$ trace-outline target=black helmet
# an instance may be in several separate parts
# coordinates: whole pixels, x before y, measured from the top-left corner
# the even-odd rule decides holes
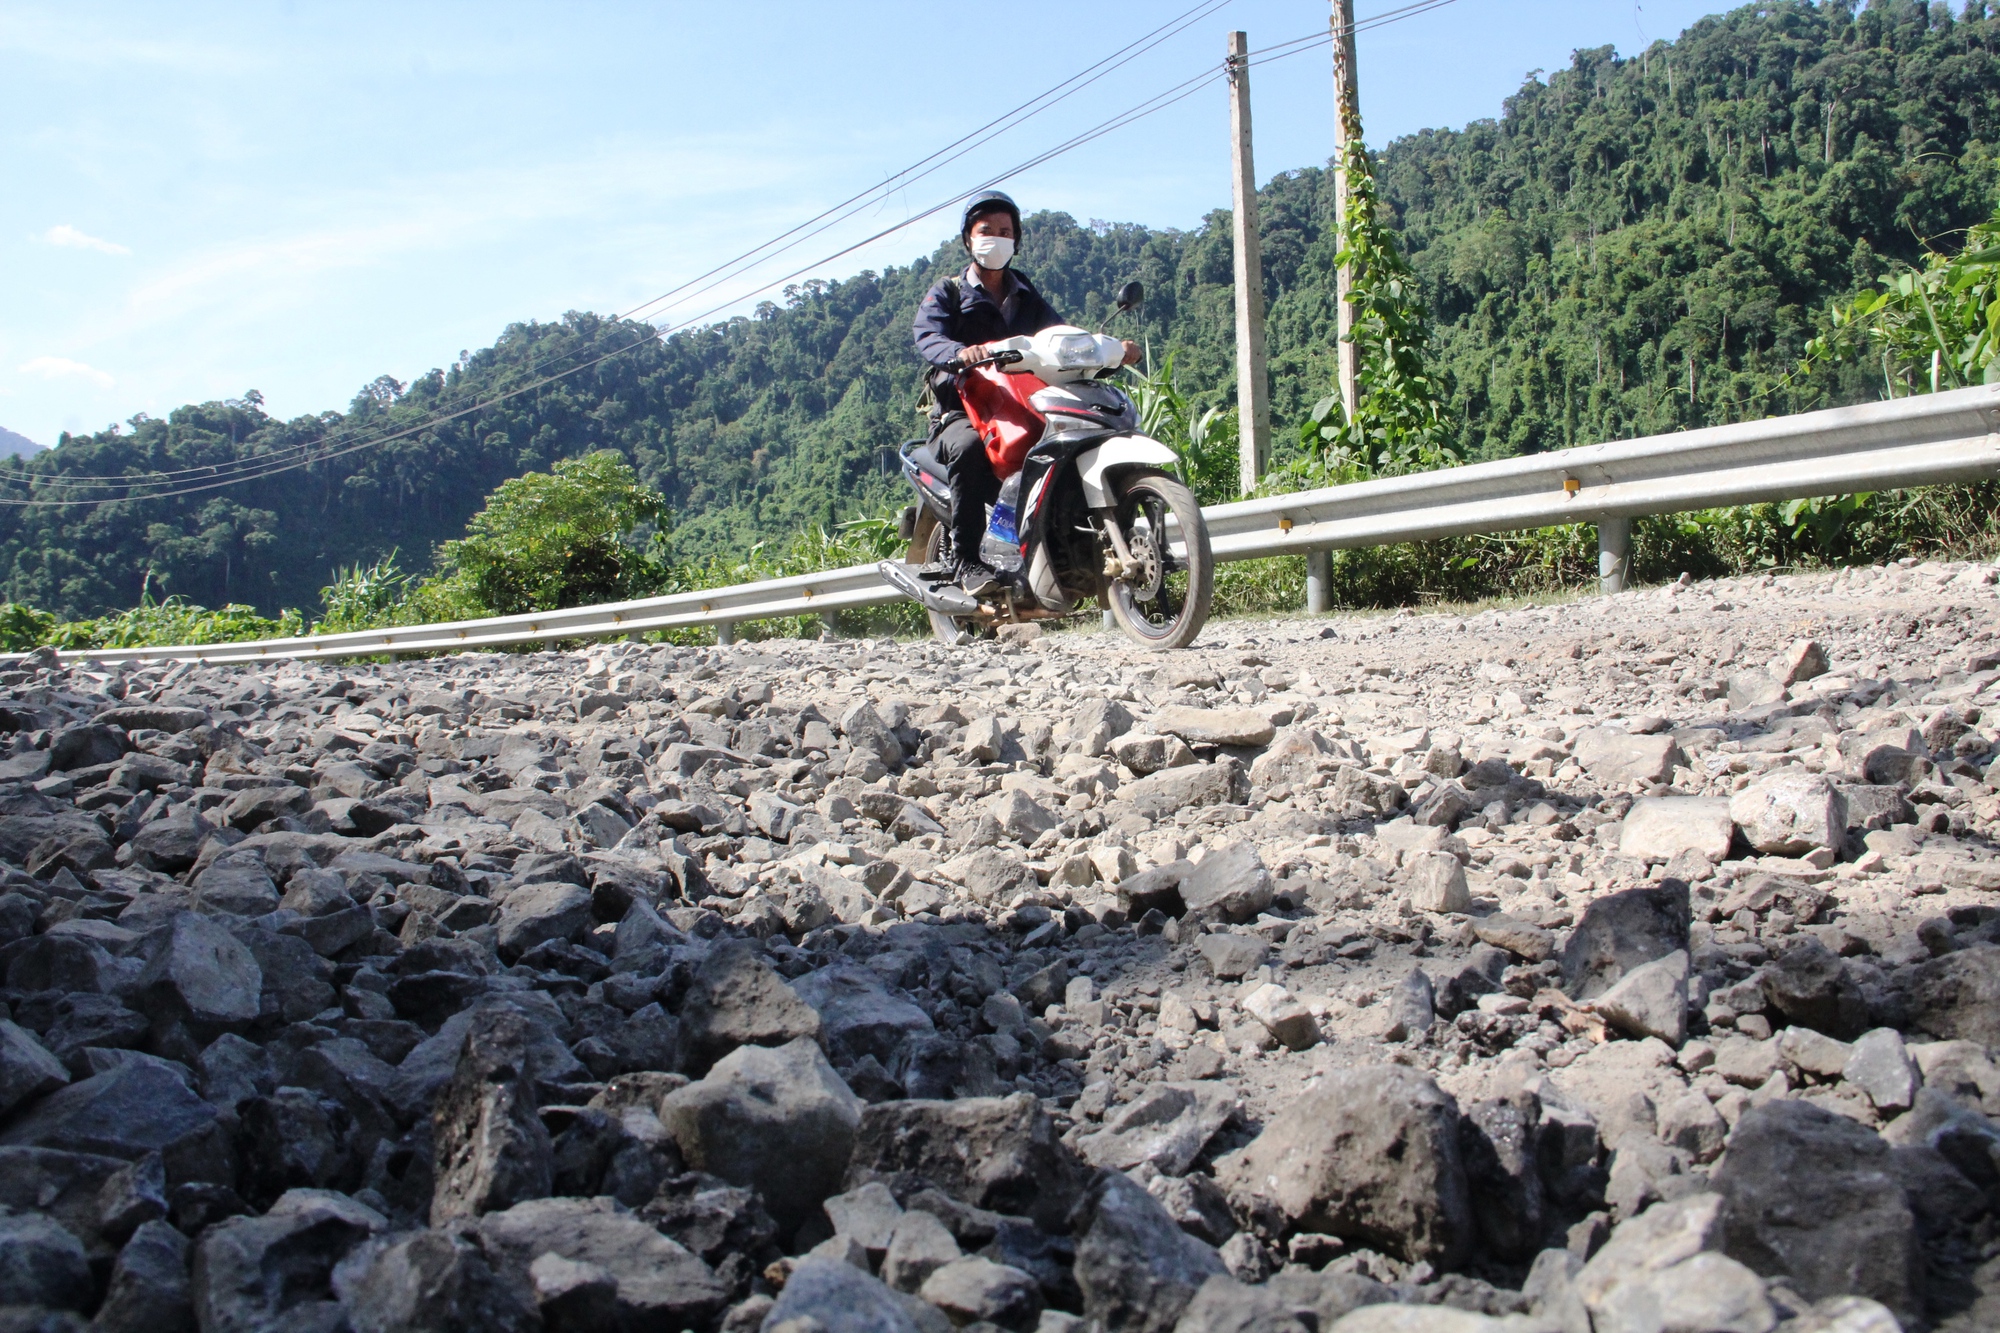
[[[1018,240],[1022,226],[1020,210],[1010,195],[997,190],[986,190],[974,195],[966,204],[962,214],[960,234],[962,242],[966,239],[973,223],[979,216],[998,211],[1005,211],[1012,219]]]

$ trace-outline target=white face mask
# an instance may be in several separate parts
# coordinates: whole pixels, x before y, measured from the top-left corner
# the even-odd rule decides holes
[[[993,236],[974,236],[968,244],[974,260],[980,267],[990,270],[1001,270],[1007,266],[1014,254],[1015,244],[1012,238]]]

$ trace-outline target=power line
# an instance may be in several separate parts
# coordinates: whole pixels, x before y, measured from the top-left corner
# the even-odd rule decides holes
[[[55,485],[65,485],[74,482],[111,486],[123,484],[128,491],[151,485],[157,485],[174,476],[192,473],[208,472],[209,476],[199,483],[162,490],[147,491],[136,494],[93,496],[74,499],[17,499],[0,497],[0,507],[22,508],[31,507],[73,507],[78,505],[141,501],[173,498],[263,479],[290,471],[328,461],[365,449],[376,447],[431,430],[473,413],[482,411],[596,366],[606,361],[673,333],[681,331],[742,301],[797,278],[912,225],[1007,179],[1050,161],[1130,124],[1161,111],[1225,77],[1224,68],[1213,67],[1158,94],[1063,142],[968,190],[962,191],[922,211],[790,273],[765,282],[699,314],[673,324],[656,326],[640,337],[570,368],[550,374],[476,402],[442,413],[379,437],[344,444],[328,449],[326,440],[296,446],[268,455],[261,455],[207,468],[185,469],[172,473],[153,474],[142,478],[127,476],[120,478],[106,477],[70,478],[60,474],[10,474],[0,469],[0,481],[14,480],[31,484],[35,481],[43,481]],[[1359,21],[1354,26],[1356,31],[1365,31],[1449,5],[1457,0],[1418,0],[1416,3]],[[1282,50],[1284,54],[1266,54],[1264,60],[1252,63],[1267,63],[1331,42],[1331,32],[1301,38],[1262,49],[1265,54]],[[1214,0],[1209,5],[1196,7],[1207,10],[1196,17],[1206,17],[1228,0]],[[818,234],[832,225],[828,223],[814,228],[809,234]],[[528,369],[533,370],[549,363],[553,358],[547,358]],[[236,469],[237,475],[226,476],[218,475],[228,469]],[[975,131],[958,142],[963,143],[983,132]],[[749,253],[753,254],[768,247],[772,243],[768,242]],[[1182,22],[1177,19],[1164,26],[1171,27]],[[658,303],[657,298],[638,309]],[[928,158],[920,161],[919,166],[932,160]],[[711,290],[719,282],[701,290]],[[891,179],[902,179],[906,172]],[[777,239],[793,235],[790,231]],[[774,257],[779,250],[764,258]],[[1099,67],[1091,66],[1084,73]],[[683,284],[677,291],[684,289],[688,284]],[[875,191],[871,190],[867,197],[871,197]],[[1079,75],[1066,82],[1073,82]],[[990,122],[987,128],[998,122]],[[288,459],[286,455],[298,455]]]
[[[628,320],[713,277],[725,275],[688,295],[700,295],[843,221],[874,202],[938,170],[948,156],[962,149],[968,152],[1019,126],[1108,75],[1117,64],[1145,54],[1226,6],[1231,0],[1203,0],[1098,61],[860,193],[851,196],[810,219],[612,318],[616,322]],[[148,473],[141,484],[129,474],[62,474],[64,484],[118,488],[190,478],[216,479],[235,471],[254,473],[286,454],[328,445],[324,440],[261,455],[220,463]],[[48,475],[0,465],[0,480],[37,480]],[[560,358],[546,357],[525,368],[530,375]]]

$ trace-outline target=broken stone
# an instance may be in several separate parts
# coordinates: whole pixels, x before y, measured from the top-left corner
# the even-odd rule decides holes
[[[1821,774],[1781,771],[1761,777],[1730,797],[1729,816],[1751,847],[1766,854],[1796,856],[1821,847],[1837,852],[1845,842],[1848,816],[1846,800],[1839,789]]]
[[[1303,1230],[1334,1236],[1406,1259],[1451,1265],[1471,1249],[1475,1224],[1459,1148],[1458,1110],[1453,1100],[1422,1074],[1398,1065],[1374,1065],[1334,1072],[1282,1110],[1250,1145],[1217,1163],[1217,1177],[1240,1213],[1257,1219],[1274,1236]]]
[[[1565,988],[1573,999],[1593,999],[1612,988],[1630,969],[1689,949],[1690,907],[1686,885],[1671,880],[1657,887],[1629,890],[1592,899],[1565,946],[1562,961]]]
[[[691,1168],[757,1191],[785,1235],[817,1213],[823,1201],[840,1189],[864,1105],[827,1062],[819,1047],[807,1037],[774,1048],[743,1046],[716,1063],[703,1080],[668,1095],[661,1103],[660,1118]]]
[[[1463,866],[1455,856],[1442,851],[1416,853],[1407,859],[1405,873],[1409,887],[1410,905],[1417,910],[1439,914],[1470,913],[1472,902]]]
[[[1189,912],[1215,915],[1231,921],[1247,921],[1270,905],[1275,893],[1274,883],[1254,844],[1243,842],[1212,851],[1179,880],[1179,894]]]
[[[1644,861],[1668,861],[1691,852],[1717,864],[1727,857],[1735,830],[1728,799],[1679,796],[1646,797],[1635,800],[1620,829],[1619,854]]]
[[[1901,1187],[1887,1171],[1889,1149],[1878,1136],[1851,1120],[1801,1101],[1778,1100],[1750,1109],[1736,1125],[1726,1154],[1714,1177],[1714,1187],[1728,1203],[1723,1218],[1724,1250],[1761,1274],[1784,1277],[1807,1300],[1855,1293],[1884,1303],[1909,1327],[1923,1320],[1924,1263],[1913,1216]]]
[[[1623,1034],[1636,1038],[1655,1037],[1678,1049],[1685,1042],[1687,1029],[1689,959],[1687,953],[1679,950],[1626,972],[1616,983],[1590,1003],[1592,1008]]]
[[[455,1073],[430,1113],[436,1172],[429,1213],[433,1225],[511,1207],[521,1201],[546,1197],[551,1187],[553,1168],[551,1141],[539,1118],[530,1070],[530,1036],[526,1019],[513,1009],[497,1007],[479,1012],[466,1030]]]
[[[1074,1271],[1086,1318],[1110,1327],[1146,1333],[1169,1333],[1202,1284],[1226,1271],[1217,1252],[1180,1229],[1156,1200],[1122,1173],[1102,1173],[1080,1211]]]

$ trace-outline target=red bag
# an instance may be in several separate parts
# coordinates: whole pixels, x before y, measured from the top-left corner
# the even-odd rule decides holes
[[[961,376],[958,387],[960,399],[970,421],[979,433],[996,476],[1003,480],[1019,471],[1029,450],[1038,442],[1046,426],[1043,417],[1030,403],[1031,395],[1049,386],[1031,373],[1004,373],[984,365]]]

